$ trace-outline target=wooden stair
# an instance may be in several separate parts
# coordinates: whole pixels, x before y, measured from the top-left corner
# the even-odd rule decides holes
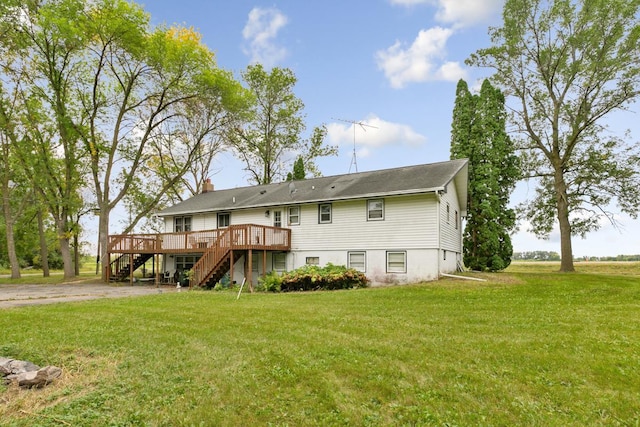
[[[142,253],[137,253],[135,254],[123,254],[109,264],[110,266],[112,274],[110,276],[112,280],[121,281],[129,277],[132,272],[136,270],[148,261],[154,254]],[[133,261],[133,268],[131,268],[131,261]]]
[[[228,228],[219,236],[215,243],[208,248],[192,268],[193,273],[192,286],[205,287],[212,287],[229,271],[232,266],[231,253],[232,253],[231,240],[231,232]]]

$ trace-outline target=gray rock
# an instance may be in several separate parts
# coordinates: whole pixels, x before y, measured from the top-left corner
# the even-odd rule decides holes
[[[14,360],[8,358],[0,357],[0,376],[5,376],[11,374],[10,363]]]
[[[28,361],[14,360],[9,361],[9,369],[11,374],[19,374],[34,371],[39,371],[40,367]]]
[[[55,379],[61,377],[62,371],[60,368],[53,366],[47,366],[36,371],[28,371],[16,375],[14,380],[16,381],[20,387],[29,388],[40,388],[50,383]]]

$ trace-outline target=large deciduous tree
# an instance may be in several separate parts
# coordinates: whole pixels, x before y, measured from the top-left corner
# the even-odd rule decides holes
[[[124,200],[136,207],[135,218],[123,231],[130,231],[137,221],[153,210],[178,183],[196,159],[201,159],[207,135],[222,128],[233,114],[244,106],[244,90],[230,73],[217,68],[213,53],[201,43],[200,35],[191,29],[176,27],[150,27],[149,17],[137,4],[121,0],[51,0],[46,2],[17,3],[3,11],[12,25],[7,26],[12,43],[22,60],[19,64],[30,78],[25,84],[25,99],[35,98],[32,106],[51,110],[54,127],[45,127],[33,108],[34,120],[32,142],[40,146],[38,162],[64,179],[55,179],[43,173],[49,184],[42,191],[64,238],[63,252],[73,231],[69,223],[80,211],[78,194],[81,186],[92,187],[94,207],[99,214],[99,246],[105,254],[111,211]],[[203,116],[210,120],[200,125],[195,139],[180,139],[167,146],[164,132],[182,122],[196,126]],[[65,264],[65,276],[73,272]],[[181,156],[172,155],[180,150]]]
[[[268,73],[261,64],[250,65],[243,74],[243,78],[254,98],[254,102],[251,111],[251,116],[245,126],[236,128],[229,136],[237,154],[243,160],[250,175],[250,181],[257,184],[268,184],[278,179],[285,180],[287,170],[292,170],[290,165],[298,156],[302,157],[305,169],[314,175],[320,175],[315,163],[315,158],[337,154],[336,148],[322,144],[327,133],[324,126],[316,127],[308,140],[302,140],[301,135],[305,129],[303,113],[304,103],[292,93],[297,80],[291,69],[275,67]]]
[[[559,227],[561,242],[561,271],[573,271],[572,235],[583,235],[598,228],[603,216],[616,223],[612,207],[616,202],[621,211],[637,218],[640,201],[640,165],[638,147],[607,131],[607,117],[617,110],[625,109],[638,99],[640,84],[640,0],[507,0],[504,7],[504,23],[502,27],[490,29],[492,47],[479,50],[468,59],[469,64],[494,68],[493,81],[515,100],[512,121],[520,135],[519,145],[526,176],[537,179],[536,197],[521,207],[537,236],[547,237],[556,223]]]
[[[466,266],[474,270],[488,271],[497,271],[506,268],[511,263],[512,249],[510,233],[515,228],[515,211],[508,207],[510,195],[519,176],[518,160],[515,154],[515,148],[506,131],[506,113],[503,94],[486,80],[483,83],[479,95],[471,94],[465,81],[460,80],[457,87],[451,134],[451,158],[469,158],[469,190],[466,223],[463,244],[463,259]]]

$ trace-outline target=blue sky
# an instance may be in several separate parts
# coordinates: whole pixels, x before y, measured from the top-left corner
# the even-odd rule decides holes
[[[252,63],[260,62],[267,67],[279,66],[292,69],[298,80],[294,93],[304,102],[308,134],[315,126],[326,124],[329,130],[327,143],[339,146],[339,155],[318,161],[323,176],[362,171],[449,160],[451,118],[457,81],[462,77],[475,88],[490,71],[466,67],[464,60],[478,49],[489,45],[488,26],[501,24],[502,0],[449,0],[289,1],[149,0],[141,2],[150,14],[152,24],[178,24],[194,28],[202,34],[204,43],[214,52],[219,67],[231,71],[240,79],[240,72]],[[605,222],[601,231],[590,234],[586,240],[574,238],[574,256],[639,254],[640,221],[621,216],[622,232]],[[217,173],[211,177],[217,189],[247,185],[248,175],[230,153],[219,156],[216,165]],[[560,252],[558,233],[553,233],[549,241],[538,240],[523,227],[513,238],[515,251],[542,250]],[[533,192],[533,186],[520,185],[514,195],[514,204]],[[365,123],[370,126],[355,128],[355,165],[353,124],[338,119]],[[636,116],[622,116],[619,121],[620,129],[631,120],[637,120]]]

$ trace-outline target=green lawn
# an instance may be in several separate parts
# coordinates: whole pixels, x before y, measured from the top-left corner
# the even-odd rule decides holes
[[[640,263],[630,263],[626,269],[566,274],[516,265],[507,273],[484,275],[489,282],[474,282],[448,279],[432,283],[372,289],[294,294],[244,294],[238,301],[232,292],[195,291],[142,297],[0,310],[0,355],[63,367],[63,379],[43,390],[24,391],[0,386],[0,425],[34,426],[227,425],[345,425],[354,426],[405,425],[490,425],[589,426],[636,425],[640,424]]]

